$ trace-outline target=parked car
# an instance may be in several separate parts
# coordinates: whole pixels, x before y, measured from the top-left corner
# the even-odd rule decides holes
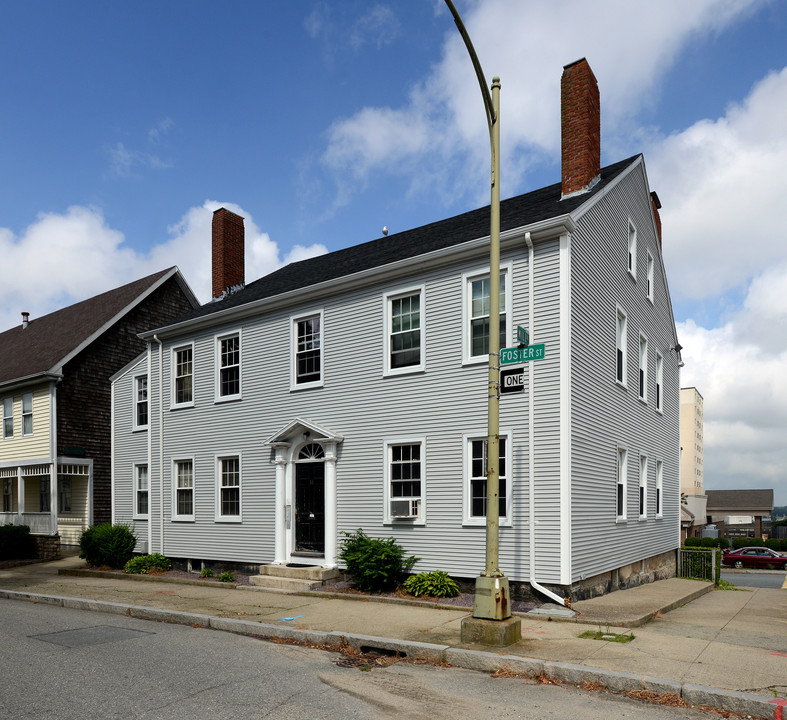
[[[722,565],[738,568],[781,569],[787,570],[787,557],[767,547],[745,547],[734,551],[724,551],[722,555]]]

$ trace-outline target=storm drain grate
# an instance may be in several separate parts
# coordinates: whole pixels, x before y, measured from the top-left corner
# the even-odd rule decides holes
[[[154,635],[154,633],[112,626],[95,626],[83,628],[29,636],[31,638],[70,648],[78,648],[133,639],[142,636]]]

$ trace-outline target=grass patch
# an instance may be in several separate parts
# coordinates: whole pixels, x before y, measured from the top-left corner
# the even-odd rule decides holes
[[[719,579],[718,583],[716,585],[716,590],[735,591],[747,591],[743,588],[740,588],[735,585],[734,584],[723,579]]]
[[[635,637],[633,633],[623,634],[600,630],[596,631],[587,631],[577,636],[582,639],[589,639],[600,640],[609,642],[626,643],[632,641]]]

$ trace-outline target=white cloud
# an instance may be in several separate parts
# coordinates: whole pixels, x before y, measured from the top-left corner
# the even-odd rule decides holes
[[[691,320],[678,324],[678,335],[683,346],[682,356],[685,362],[680,382],[684,386],[695,386],[704,397],[705,489],[719,489],[741,487],[774,487],[778,500],[787,501],[787,442],[787,332],[784,328],[787,303],[777,289],[787,287],[787,263],[760,274],[750,285],[743,307],[723,326],[711,329],[701,327]]]
[[[787,245],[778,237],[783,234],[776,224],[787,190],[787,137],[783,130],[783,119],[787,113],[787,72],[787,68],[768,76],[756,85],[744,102],[731,107],[723,118],[714,121],[704,120],[656,144],[647,154],[650,179],[663,204],[662,215],[665,230],[664,252],[670,276],[671,289],[676,298],[701,299],[746,286],[747,282],[764,267],[787,260]]]
[[[213,210],[223,206],[245,217],[246,255],[246,279],[250,281],[269,273],[289,262],[326,253],[324,245],[296,246],[282,259],[279,246],[257,226],[251,215],[236,204],[205,201],[202,206],[189,208],[178,223],[168,228],[170,238],[143,255],[128,246],[122,233],[109,227],[99,209],[74,206],[64,214],[44,213],[17,238],[9,229],[0,228],[0,296],[0,332],[22,321],[20,312],[28,310],[34,318],[176,264],[202,303],[211,297],[211,228]]]
[[[119,142],[113,147],[109,149],[110,161],[110,169],[111,173],[119,177],[135,177],[140,169],[146,168],[161,169],[166,169],[172,167],[172,164],[163,160],[156,155],[142,151],[128,149],[124,144]]]
[[[660,80],[689,40],[698,35],[718,31],[762,1],[698,0],[687,4],[681,0],[666,0],[643,21],[643,5],[622,0],[589,3],[582,0],[546,0],[524,3],[514,0],[482,0],[466,11],[463,18],[490,83],[493,75],[501,76],[501,130],[504,147],[502,172],[508,188],[520,185],[527,168],[548,158],[556,161],[559,150],[559,83],[562,66],[585,55],[601,84],[604,133],[626,126],[639,108],[654,101]],[[477,173],[478,182],[468,187],[468,172],[484,168],[488,163],[488,134],[481,97],[469,58],[458,33],[448,25],[441,60],[417,87],[411,89],[407,105],[399,108],[367,108],[332,125],[322,161],[337,178],[350,166],[359,178],[382,172],[409,178],[414,163],[426,170],[431,184],[437,183],[448,198],[468,191],[483,198],[488,191],[484,172]],[[336,205],[348,201],[340,186]],[[422,173],[413,173],[415,183],[422,180]]]

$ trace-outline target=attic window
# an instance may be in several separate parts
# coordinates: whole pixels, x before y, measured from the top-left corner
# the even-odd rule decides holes
[[[630,275],[636,280],[636,272],[637,232],[635,227],[629,219],[628,232],[628,264],[627,269]]]

